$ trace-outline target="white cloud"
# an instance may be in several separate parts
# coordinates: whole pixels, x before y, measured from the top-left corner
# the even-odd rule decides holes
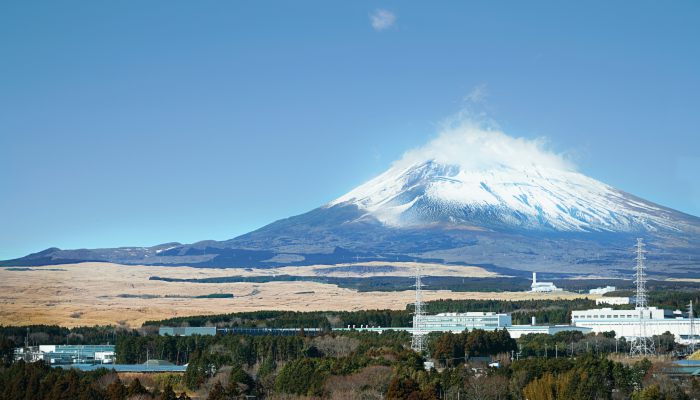
[[[380,31],[387,29],[394,25],[397,19],[395,14],[387,10],[381,9],[376,9],[370,16],[370,21],[372,26],[375,30]]]
[[[575,166],[571,160],[563,154],[557,153],[549,149],[547,140],[543,138],[530,139],[510,136],[500,130],[472,120],[462,120],[458,122],[452,121],[444,127],[438,137],[421,147],[407,152],[395,165],[402,166],[408,166],[420,162],[432,160],[442,164],[458,165],[467,170],[478,171],[484,171],[495,168],[507,167],[519,170],[530,170],[536,168],[549,168],[568,171],[576,171]]]

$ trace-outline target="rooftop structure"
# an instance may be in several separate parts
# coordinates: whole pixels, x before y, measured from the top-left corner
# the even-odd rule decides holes
[[[270,328],[248,327],[232,327],[230,328],[217,328],[217,332],[224,334],[235,334],[255,336],[296,336],[300,335],[309,336],[315,336],[323,333],[323,330],[319,328]]]
[[[203,335],[209,335],[211,336],[216,335],[217,329],[216,327],[159,327],[159,336],[167,336],[165,335],[173,336],[180,336]]]
[[[670,366],[667,366],[664,370],[665,373],[673,377],[696,376],[700,376],[700,360],[694,360],[685,359],[681,360],[676,360],[672,362]]]
[[[113,364],[108,366],[88,364],[82,364],[60,365],[60,367],[68,369],[73,368],[85,371],[92,371],[101,368],[107,368],[116,372],[128,372],[151,373],[165,372],[180,373],[185,373],[188,365],[177,365],[160,360],[149,360],[148,362],[141,364]]]

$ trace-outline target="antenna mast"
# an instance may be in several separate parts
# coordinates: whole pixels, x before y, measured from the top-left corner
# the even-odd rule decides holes
[[[649,310],[647,300],[645,264],[644,263],[646,250],[644,249],[645,245],[641,238],[637,238],[636,249],[636,263],[635,270],[636,292],[636,309],[639,313],[639,319],[638,336],[634,338],[631,344],[630,353],[631,356],[641,356],[650,355],[655,353],[655,347],[653,339],[647,336],[646,324],[646,320]]]
[[[415,296],[415,306],[413,322],[413,331],[411,347],[413,350],[420,353],[425,349],[425,334],[423,322],[423,318],[424,314],[422,296],[422,292],[421,269],[418,265],[416,269],[415,284],[416,291]]]

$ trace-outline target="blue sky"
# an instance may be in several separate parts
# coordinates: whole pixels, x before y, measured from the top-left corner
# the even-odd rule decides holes
[[[440,122],[462,109],[469,94],[480,93],[477,106],[511,135],[531,138],[545,136],[556,151],[571,154],[581,172],[639,196],[694,215],[700,215],[700,3],[695,1],[655,2],[460,2],[352,1],[343,2],[119,1],[17,2],[0,4],[0,259],[20,256],[52,246],[74,248],[150,245],[171,241],[190,242],[205,239],[228,239],[273,221],[320,206],[386,169],[395,158],[435,137]]]

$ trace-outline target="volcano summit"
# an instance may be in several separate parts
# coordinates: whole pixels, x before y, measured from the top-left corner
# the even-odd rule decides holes
[[[2,262],[6,265],[56,264],[80,261],[105,261],[128,264],[236,267],[324,264],[358,261],[424,260],[473,264],[511,273],[534,270],[580,275],[628,276],[634,237],[642,236],[650,243],[650,272],[662,276],[700,276],[700,219],[644,200],[577,172],[566,157],[546,150],[543,141],[514,138],[496,130],[487,130],[471,125],[461,125],[446,132],[425,146],[408,152],[384,173],[323,206],[304,214],[277,221],[257,230],[227,241],[204,241],[189,245],[173,243],[152,247],[81,250],[50,249],[19,259]]]

